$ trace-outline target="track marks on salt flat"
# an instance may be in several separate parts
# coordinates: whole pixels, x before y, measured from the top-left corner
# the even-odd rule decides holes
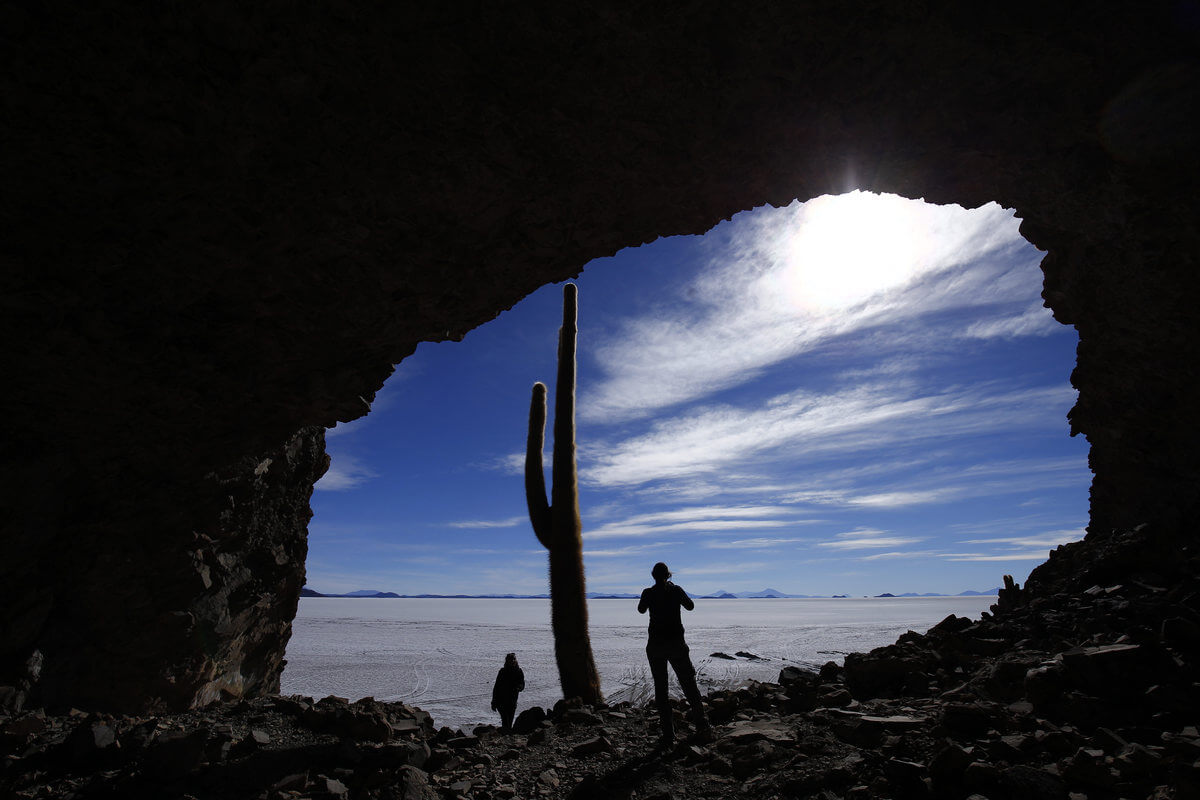
[[[431,656],[423,660],[413,662],[407,665],[407,670],[412,676],[412,688],[408,691],[399,691],[398,699],[416,705],[425,700],[433,684],[430,668],[432,664],[435,668],[441,662],[438,658]],[[443,649],[439,648],[437,652],[442,653]]]
[[[653,685],[647,666],[626,666],[614,677],[606,676],[603,681],[610,686],[615,684],[619,687],[615,691],[610,688],[605,691],[606,697],[610,703],[623,702],[629,702],[634,705],[643,705],[653,700]]]
[[[609,702],[629,702],[634,705],[645,705],[651,703],[654,697],[653,681],[647,665],[625,667],[615,676],[605,676],[606,695]],[[750,678],[744,663],[703,657],[694,662],[697,672],[697,682],[702,692],[720,689],[731,689],[744,685]],[[668,666],[668,688],[671,696],[677,698],[683,697],[677,678],[672,669]]]

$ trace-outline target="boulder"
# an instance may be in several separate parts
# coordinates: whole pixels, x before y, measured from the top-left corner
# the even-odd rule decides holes
[[[1062,800],[1067,796],[1066,788],[1061,778],[1044,769],[1025,765],[1016,765],[1003,770],[1000,775],[999,784],[1009,797],[1015,800]]]
[[[538,728],[547,717],[545,710],[539,706],[534,706],[523,711],[515,718],[513,725],[513,732],[520,734],[528,734]]]
[[[429,783],[428,776],[423,770],[413,766],[402,766],[395,772],[395,779],[391,786],[394,800],[441,800],[440,796]]]
[[[928,771],[933,783],[934,789],[943,796],[957,794],[957,789],[963,784],[965,769],[974,761],[973,748],[966,748],[952,743],[943,747],[935,753],[928,765]]]
[[[600,753],[613,753],[615,750],[611,741],[607,738],[603,736],[598,736],[581,742],[572,749],[571,754],[577,757],[583,757]]]
[[[997,720],[994,712],[976,703],[947,703],[942,710],[941,725],[954,736],[970,739],[980,736],[996,725]]]
[[[63,746],[71,761],[94,764],[107,753],[115,750],[116,735],[111,725],[105,722],[92,720],[83,722],[75,727],[64,742]]]
[[[173,779],[182,778],[197,768],[204,757],[208,734],[203,728],[189,731],[172,731],[161,733],[149,742],[143,758],[143,762],[148,772],[162,779]]]

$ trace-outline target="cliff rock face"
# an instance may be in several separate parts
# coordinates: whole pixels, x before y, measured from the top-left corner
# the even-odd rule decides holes
[[[45,704],[163,710],[278,689],[284,654],[303,581],[311,487],[327,468],[323,428],[312,427],[301,430],[281,447],[262,456],[242,458],[222,472],[199,476],[195,484],[164,485],[159,496],[145,496],[134,486],[123,489],[119,501],[95,504],[95,514],[74,518],[72,527],[40,539],[35,533],[0,566],[0,583],[11,600],[0,624],[0,637],[7,647],[19,642],[40,655],[40,675],[7,680]]]
[[[422,341],[458,338],[544,283],[572,276],[589,260],[663,235],[702,232],[739,210],[861,188],[972,206],[994,200],[1019,212],[1026,237],[1046,251],[1044,296],[1058,319],[1081,333],[1071,426],[1091,441],[1093,532],[1150,521],[1172,530],[1197,509],[1197,252],[1197,132],[1188,119],[1200,96],[1196,20],[1181,3],[1154,3],[1082,17],[1049,5],[987,9],[955,3],[769,4],[750,10],[705,0],[621,11],[584,3],[457,10],[452,5],[358,9],[339,4],[161,4],[148,9],[49,0],[0,10],[0,186],[0,331],[6,376],[0,445],[0,685],[25,686],[48,701],[97,706],[184,706],[273,688],[302,578],[309,490],[325,465],[318,428],[362,415],[387,374]],[[37,681],[26,665],[39,652]]]

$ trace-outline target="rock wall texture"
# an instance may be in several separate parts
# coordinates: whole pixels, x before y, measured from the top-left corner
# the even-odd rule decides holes
[[[1026,237],[1046,251],[1044,296],[1058,319],[1081,333],[1071,428],[1091,441],[1093,535],[1147,521],[1178,530],[1197,509],[1197,371],[1198,137],[1189,115],[1200,99],[1195,5],[1158,1],[1117,9],[918,2],[732,4],[706,0],[615,10],[602,3],[358,7],[340,3],[78,4],[49,0],[0,9],[0,231],[0,330],[7,380],[1,419],[0,681],[66,704],[176,707],[273,688],[302,576],[309,489],[325,466],[318,428],[362,415],[391,368],[422,341],[458,338],[544,283],[575,275],[589,260],[663,235],[702,232],[740,210],[859,188],[974,206],[993,200],[1018,211]]]

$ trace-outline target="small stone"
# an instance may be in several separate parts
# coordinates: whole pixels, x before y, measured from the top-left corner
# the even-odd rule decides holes
[[[597,725],[601,723],[601,719],[591,711],[585,708],[571,708],[566,710],[562,717],[565,722],[570,724],[585,725]]]
[[[339,798],[346,798],[349,792],[348,787],[343,783],[336,779],[323,776],[318,776],[317,783],[318,788],[330,797]]]
[[[599,736],[582,742],[574,747],[571,752],[573,756],[580,757],[600,753],[612,753],[614,750],[612,743],[604,736]]]
[[[972,790],[977,790],[986,795],[994,793],[999,785],[1000,777],[1000,771],[994,766],[985,762],[975,761],[968,765],[964,771],[963,780],[966,786]]]
[[[559,786],[561,781],[556,771],[552,768],[544,771],[537,776],[537,781],[544,786],[553,788]]]
[[[1140,744],[1129,744],[1116,758],[1116,766],[1123,777],[1138,777],[1149,773],[1155,769],[1163,759],[1160,754]]]
[[[727,757],[719,755],[710,760],[707,767],[708,771],[716,775],[728,775],[732,773],[732,763]]]
[[[820,705],[828,707],[844,707],[850,705],[853,699],[852,695],[847,689],[839,687],[820,695],[818,701]]]
[[[151,741],[144,763],[149,771],[160,777],[180,777],[190,772],[198,766],[203,756],[208,736],[207,731],[201,729],[190,731],[180,731],[161,733]]]
[[[402,719],[390,723],[391,728],[394,733],[403,734],[418,732],[421,728],[421,724],[416,719]]]
[[[903,715],[887,716],[877,716],[865,715],[860,718],[864,723],[878,725],[890,732],[902,733],[920,728],[927,724],[927,718]]]
[[[18,712],[22,710],[25,699],[25,693],[15,686],[0,686],[0,709]]]
[[[295,773],[286,776],[273,784],[272,789],[278,792],[302,791],[307,784],[307,775],[304,773]]]
[[[530,746],[540,745],[546,743],[554,738],[554,734],[551,729],[539,728],[530,733],[527,741]]]
[[[929,772],[936,786],[955,786],[963,780],[964,772],[973,760],[972,751],[954,744],[949,744],[941,749],[934,755],[929,764]]]
[[[36,715],[29,715],[11,721],[3,727],[3,732],[5,736],[10,736],[19,738],[44,732],[47,728],[47,723],[44,717],[40,717]]]

